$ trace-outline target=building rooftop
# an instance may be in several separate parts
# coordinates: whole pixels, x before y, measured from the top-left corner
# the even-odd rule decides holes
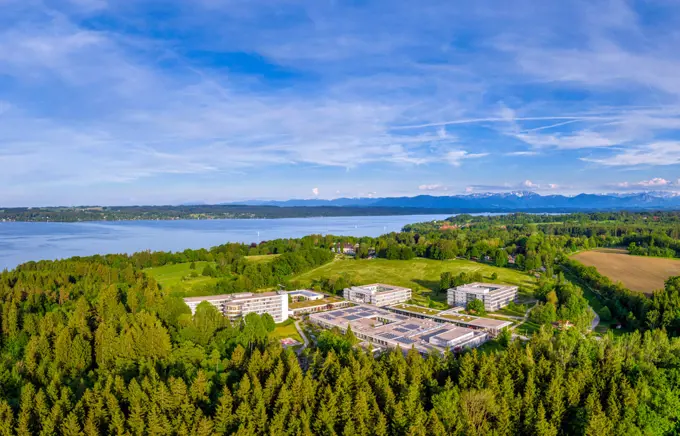
[[[402,287],[398,286],[379,283],[372,284],[358,286],[355,286],[352,288],[364,290],[372,293],[376,293],[398,291],[409,290],[409,288]]]
[[[453,327],[435,336],[437,338],[444,341],[448,341],[453,340],[469,335],[472,331],[469,329],[462,327]]]
[[[513,285],[495,284],[482,283],[477,282],[463,285],[453,288],[458,291],[468,292],[473,293],[481,293],[485,294],[489,293],[502,291],[517,287]]]
[[[503,328],[508,327],[512,325],[512,321],[506,321],[488,318],[477,318],[466,323],[469,325],[484,328],[499,330]]]
[[[252,298],[268,297],[271,296],[280,295],[279,293],[274,291],[269,291],[271,292],[253,293],[249,292],[241,293],[226,294],[194,297],[190,297],[184,298],[185,302],[219,301],[224,300],[232,300]]]
[[[293,296],[301,296],[307,298],[323,298],[325,294],[323,294],[309,290],[293,290],[295,291],[290,291],[289,290],[288,295]]]

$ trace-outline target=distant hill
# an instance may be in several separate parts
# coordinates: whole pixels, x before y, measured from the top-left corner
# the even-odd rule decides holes
[[[283,201],[248,201],[229,204],[236,205],[294,207],[377,207],[431,209],[457,211],[477,211],[482,212],[505,211],[526,211],[533,210],[548,211],[553,209],[557,211],[584,210],[627,210],[676,209],[680,208],[680,196],[667,192],[650,192],[623,194],[580,194],[575,196],[553,195],[542,195],[528,191],[516,191],[505,193],[492,193],[446,196],[423,195],[412,197],[358,198],[340,198],[332,200],[306,199],[295,199]]]

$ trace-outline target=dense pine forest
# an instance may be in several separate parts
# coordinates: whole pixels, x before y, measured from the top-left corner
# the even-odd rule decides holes
[[[170,435],[175,434],[470,435],[677,434],[680,429],[680,278],[673,278],[650,298],[633,293],[564,256],[583,248],[620,245],[634,234],[644,237],[656,233],[675,239],[677,223],[624,215],[527,219],[522,216],[453,219],[445,223],[418,224],[379,238],[308,237],[297,240],[277,240],[256,245],[228,244],[207,250],[189,250],[179,253],[144,253],[34,262],[0,273],[1,336],[0,381],[0,434]],[[161,288],[144,270],[149,267],[183,262],[212,261],[223,284],[204,291],[233,292],[289,282],[295,274],[331,261],[331,249],[343,241],[358,244],[358,258],[373,249],[379,257],[397,258],[404,253],[436,259],[467,257],[505,267],[543,272],[535,295],[541,308],[535,316],[573,318],[578,327],[558,332],[546,325],[527,342],[502,337],[489,350],[425,356],[404,349],[376,356],[353,346],[352,336],[330,331],[299,357],[270,336],[274,326],[271,317],[250,315],[232,326],[212,305],[202,303],[193,316],[176,290]],[[598,338],[586,332],[589,321],[580,288],[568,278],[573,276],[598,288],[613,315],[634,332]],[[266,264],[250,264],[244,256],[270,253],[281,255]],[[508,255],[517,261],[508,265]]]
[[[295,355],[267,337],[271,322],[253,315],[233,327],[210,305],[203,304],[193,317],[180,298],[166,295],[142,271],[115,267],[100,259],[33,263],[0,275],[2,303],[2,359],[0,369],[0,433],[5,434],[244,434],[410,434],[414,435],[459,434],[670,434],[680,430],[680,341],[659,330],[597,340],[583,337],[576,329],[555,334],[545,329],[525,345],[515,340],[499,352],[423,357],[411,351],[406,358],[397,350],[375,360],[363,351],[342,347],[343,337],[334,346],[313,351],[300,363]]]

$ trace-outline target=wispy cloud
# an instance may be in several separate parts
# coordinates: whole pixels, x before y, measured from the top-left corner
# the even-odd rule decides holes
[[[610,156],[598,158],[583,158],[584,161],[592,162],[607,166],[624,166],[628,167],[643,166],[666,166],[680,164],[680,142],[670,141],[657,142],[624,150]]]
[[[463,10],[442,2],[418,6],[402,1],[371,0],[350,6],[341,2],[216,2],[165,2],[162,21],[148,2],[111,2],[104,0],[70,0],[63,2],[4,1],[0,25],[0,156],[2,162],[0,204],[35,203],[38,192],[58,202],[100,197],[93,191],[104,187],[155,203],[161,186],[188,195],[232,195],[237,185],[241,199],[276,185],[280,197],[305,195],[323,179],[322,191],[357,195],[379,189],[381,194],[445,190],[454,186],[491,187],[553,191],[564,189],[552,183],[507,183],[503,180],[559,180],[561,185],[598,186],[616,178],[619,167],[635,172],[639,181],[657,176],[671,181],[680,159],[680,54],[677,50],[680,7],[673,4],[659,6],[665,13],[646,14],[645,6],[622,1],[594,2],[532,2],[473,4]],[[451,170],[455,166],[455,182],[422,184],[434,173]],[[508,157],[533,156],[530,167]]]
[[[445,156],[445,160],[449,163],[454,166],[460,166],[464,160],[469,159],[476,159],[488,156],[488,153],[469,153],[463,150],[453,150],[448,152]]]

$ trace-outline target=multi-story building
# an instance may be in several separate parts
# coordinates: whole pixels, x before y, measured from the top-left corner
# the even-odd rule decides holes
[[[261,293],[243,293],[198,297],[189,297],[184,299],[185,303],[189,306],[193,314],[200,303],[204,301],[208,302],[217,308],[222,314],[230,319],[230,321],[235,321],[250,313],[256,313],[260,315],[267,313],[271,315],[275,322],[279,323],[288,319],[288,296],[286,292],[265,292]]]
[[[480,283],[471,283],[453,288],[447,290],[447,301],[450,306],[461,306],[465,307],[468,303],[476,299],[482,300],[487,311],[496,311],[508,305],[512,301],[516,301],[518,290],[518,286]]]
[[[378,306],[384,306],[396,304],[408,301],[412,298],[412,290],[407,288],[377,283],[379,284],[375,284],[345,288],[343,294],[344,298],[353,302],[371,304]]]

